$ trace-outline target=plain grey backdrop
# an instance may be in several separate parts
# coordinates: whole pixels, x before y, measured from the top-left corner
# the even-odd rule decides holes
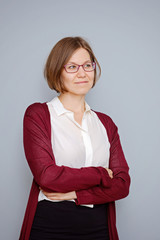
[[[160,161],[159,157],[160,145],[160,130],[159,126],[160,116],[160,1],[152,0],[112,0],[83,0],[79,1],[71,0],[13,0],[0,0],[0,79],[1,83],[0,92],[0,126],[1,146],[0,183],[0,240],[17,240],[23,219],[32,180],[32,175],[25,159],[23,147],[23,117],[25,110],[30,103],[48,101],[56,96],[56,92],[50,90],[43,76],[43,68],[47,57],[54,44],[63,37],[80,35],[89,41],[102,67],[102,75],[96,86],[88,94],[86,100],[92,109],[103,112],[111,116],[114,121],[118,126],[122,144],[130,169],[130,173],[132,180],[129,196],[125,199],[116,202],[117,210],[117,224],[120,240],[160,240],[159,218],[160,214],[160,189],[159,185]]]

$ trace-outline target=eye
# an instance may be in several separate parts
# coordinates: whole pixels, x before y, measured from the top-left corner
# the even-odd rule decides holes
[[[91,63],[87,63],[83,66],[86,68],[91,68],[92,66],[92,64]]]
[[[74,64],[68,64],[64,66],[66,67],[65,68],[67,72],[72,73],[77,72],[78,68],[78,65]]]
[[[76,69],[77,66],[72,64],[73,65],[68,65],[67,68],[70,69]]]
[[[86,71],[90,71],[93,70],[93,64],[90,62],[88,62],[84,64],[84,68]]]

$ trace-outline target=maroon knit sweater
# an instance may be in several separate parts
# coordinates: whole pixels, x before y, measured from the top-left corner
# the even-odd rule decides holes
[[[129,193],[130,179],[128,166],[124,156],[120,141],[117,128],[110,117],[100,112],[95,112],[106,129],[110,144],[110,152],[109,167],[113,172],[114,176],[113,179],[110,178],[107,171],[102,167],[86,167],[79,169],[56,165],[51,143],[51,129],[50,116],[47,104],[45,103],[34,103],[27,108],[24,117],[24,147],[26,158],[33,175],[33,181],[27,206],[19,240],[28,240],[29,238],[32,225],[38,201],[39,187],[47,191],[63,192],[76,191],[77,196],[76,205],[85,204],[99,204],[108,203],[108,220],[110,240],[118,240],[116,224],[115,201],[126,197]]]

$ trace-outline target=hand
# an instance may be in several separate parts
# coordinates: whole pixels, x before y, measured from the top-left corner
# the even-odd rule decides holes
[[[113,171],[111,169],[107,168],[105,168],[107,171],[111,179],[113,178]]]
[[[59,200],[61,201],[66,200],[70,200],[77,199],[76,193],[75,191],[64,193],[51,192],[47,192],[40,188],[40,189],[47,198],[51,200]]]

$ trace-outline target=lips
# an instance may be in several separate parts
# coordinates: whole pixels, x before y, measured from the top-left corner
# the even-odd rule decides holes
[[[83,81],[79,82],[75,82],[75,84],[79,84],[88,83],[88,81]]]

